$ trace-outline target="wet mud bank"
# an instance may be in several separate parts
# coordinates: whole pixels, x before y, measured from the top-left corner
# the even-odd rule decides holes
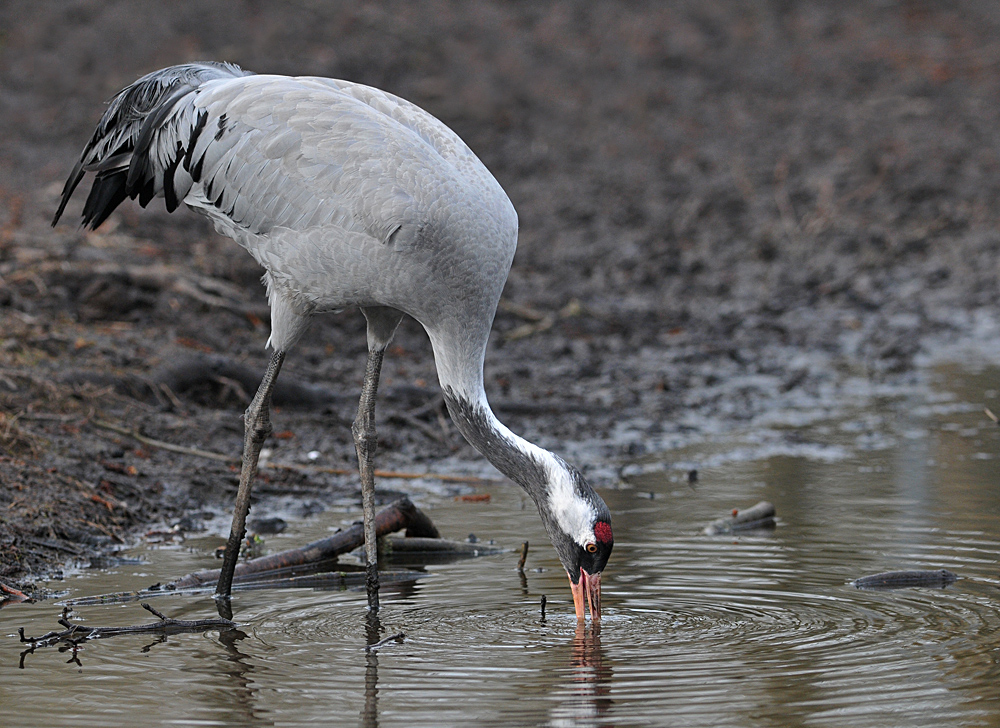
[[[235,243],[218,238],[195,213],[126,205],[95,233],[75,229],[76,206],[54,231],[48,225],[63,181],[111,94],[148,70],[186,60],[231,60],[258,72],[330,75],[379,86],[421,104],[459,132],[504,185],[520,214],[520,244],[487,354],[486,383],[498,414],[512,429],[576,461],[600,483],[614,484],[619,463],[651,451],[668,434],[707,423],[745,422],[784,403],[829,400],[850,379],[889,383],[918,380],[920,357],[962,339],[993,340],[1000,274],[998,83],[1000,10],[984,3],[774,3],[745,8],[729,3],[442,3],[330,4],[14,2],[0,13],[0,285],[0,579],[18,585],[130,542],[152,526],[228,512],[237,477],[233,462],[193,453],[195,449],[237,458],[242,444],[241,413],[266,365],[267,309],[257,265]],[[363,373],[366,340],[360,314],[319,317],[285,364],[270,459],[298,467],[266,470],[256,490],[258,498],[296,498],[305,511],[355,494],[356,477],[327,471],[355,467],[350,431]],[[447,420],[425,335],[413,321],[405,321],[386,359],[379,408],[380,468],[413,472],[492,474]],[[382,488],[405,490],[405,482],[382,481]]]

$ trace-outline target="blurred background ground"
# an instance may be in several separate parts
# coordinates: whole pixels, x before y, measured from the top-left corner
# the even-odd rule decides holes
[[[240,414],[266,361],[267,311],[256,263],[194,213],[124,205],[100,230],[87,234],[74,225],[82,194],[56,229],[48,227],[63,182],[111,95],[146,72],[183,61],[229,60],[255,72],[340,77],[386,89],[428,109],[460,134],[503,184],[520,214],[520,243],[487,358],[487,386],[501,419],[529,438],[573,457],[600,482],[617,459],[640,454],[694,411],[718,420],[749,420],[780,397],[834,390],[848,373],[879,381],[911,377],[920,354],[968,338],[994,337],[1000,258],[997,200],[1000,139],[1000,6],[991,2],[663,2],[563,1],[520,3],[433,0],[386,2],[147,2],[10,0],[0,5],[0,578],[14,582],[133,538],[139,527],[201,509],[227,510],[237,475],[228,463],[163,451],[96,424],[102,421],[167,442],[237,455],[242,442]],[[275,460],[353,468],[350,430],[364,364],[363,319],[348,313],[318,319],[286,364],[272,447]],[[491,473],[445,419],[426,337],[412,321],[403,324],[387,362],[380,405],[381,465],[398,469]],[[321,500],[356,488],[351,476],[269,470],[257,493],[291,492]]]

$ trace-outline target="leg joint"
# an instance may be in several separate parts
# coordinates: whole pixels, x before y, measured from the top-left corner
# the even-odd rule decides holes
[[[363,423],[357,420],[352,424],[352,432],[356,446],[359,451],[373,455],[377,446],[377,432],[373,423]]]

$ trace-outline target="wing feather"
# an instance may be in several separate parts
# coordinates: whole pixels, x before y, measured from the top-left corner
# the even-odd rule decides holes
[[[178,174],[178,151],[186,155],[191,144],[198,139],[204,122],[200,115],[191,113],[193,106],[185,101],[205,86],[223,80],[248,75],[235,65],[216,63],[195,63],[170,67],[144,76],[114,97],[66,182],[52,224],[57,223],[73,193],[87,171],[96,171],[95,181],[84,207],[83,220],[85,226],[96,228],[127,197],[137,198],[143,206],[157,194],[165,195],[164,180],[170,179],[168,206],[184,198],[189,190],[187,168],[184,174]]]
[[[423,225],[438,207],[437,198],[452,184],[496,187],[495,181],[456,134],[426,111],[389,93],[344,81],[307,77],[256,76],[229,65],[195,64],[170,68],[144,77],[116,96],[66,183],[56,220],[85,172],[96,171],[96,179],[84,210],[84,223],[94,228],[127,196],[138,199],[143,207],[155,196],[163,196],[169,211],[183,202],[211,216],[219,228],[241,240],[243,235],[266,235],[276,227],[301,231],[322,225],[341,229],[344,235],[362,233],[380,241],[399,240],[401,228]]]

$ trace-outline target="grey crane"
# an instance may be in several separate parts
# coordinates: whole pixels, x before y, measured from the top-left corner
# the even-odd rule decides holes
[[[614,545],[608,507],[579,471],[552,453],[513,434],[493,413],[484,390],[483,365],[489,333],[517,244],[517,215],[507,195],[482,163],[452,130],[419,107],[384,91],[343,80],[253,74],[231,64],[209,62],[172,66],[144,76],[114,96],[65,184],[53,226],[86,172],[96,173],[82,213],[83,225],[95,230],[126,197],[144,206],[159,196],[171,213],[182,203],[210,218],[217,231],[243,246],[263,268],[271,314],[270,362],[246,414],[241,477],[217,597],[228,600],[262,444],[270,432],[269,399],[286,354],[305,331],[312,315],[358,307],[367,319],[368,356],[358,412],[352,428],[361,477],[369,610],[378,612],[378,580],[374,525],[375,401],[383,355],[404,313],[416,319],[428,333],[446,406],[461,434],[499,470],[530,494],[569,578],[578,619],[585,619],[585,602],[595,620],[600,618],[601,575]]]

